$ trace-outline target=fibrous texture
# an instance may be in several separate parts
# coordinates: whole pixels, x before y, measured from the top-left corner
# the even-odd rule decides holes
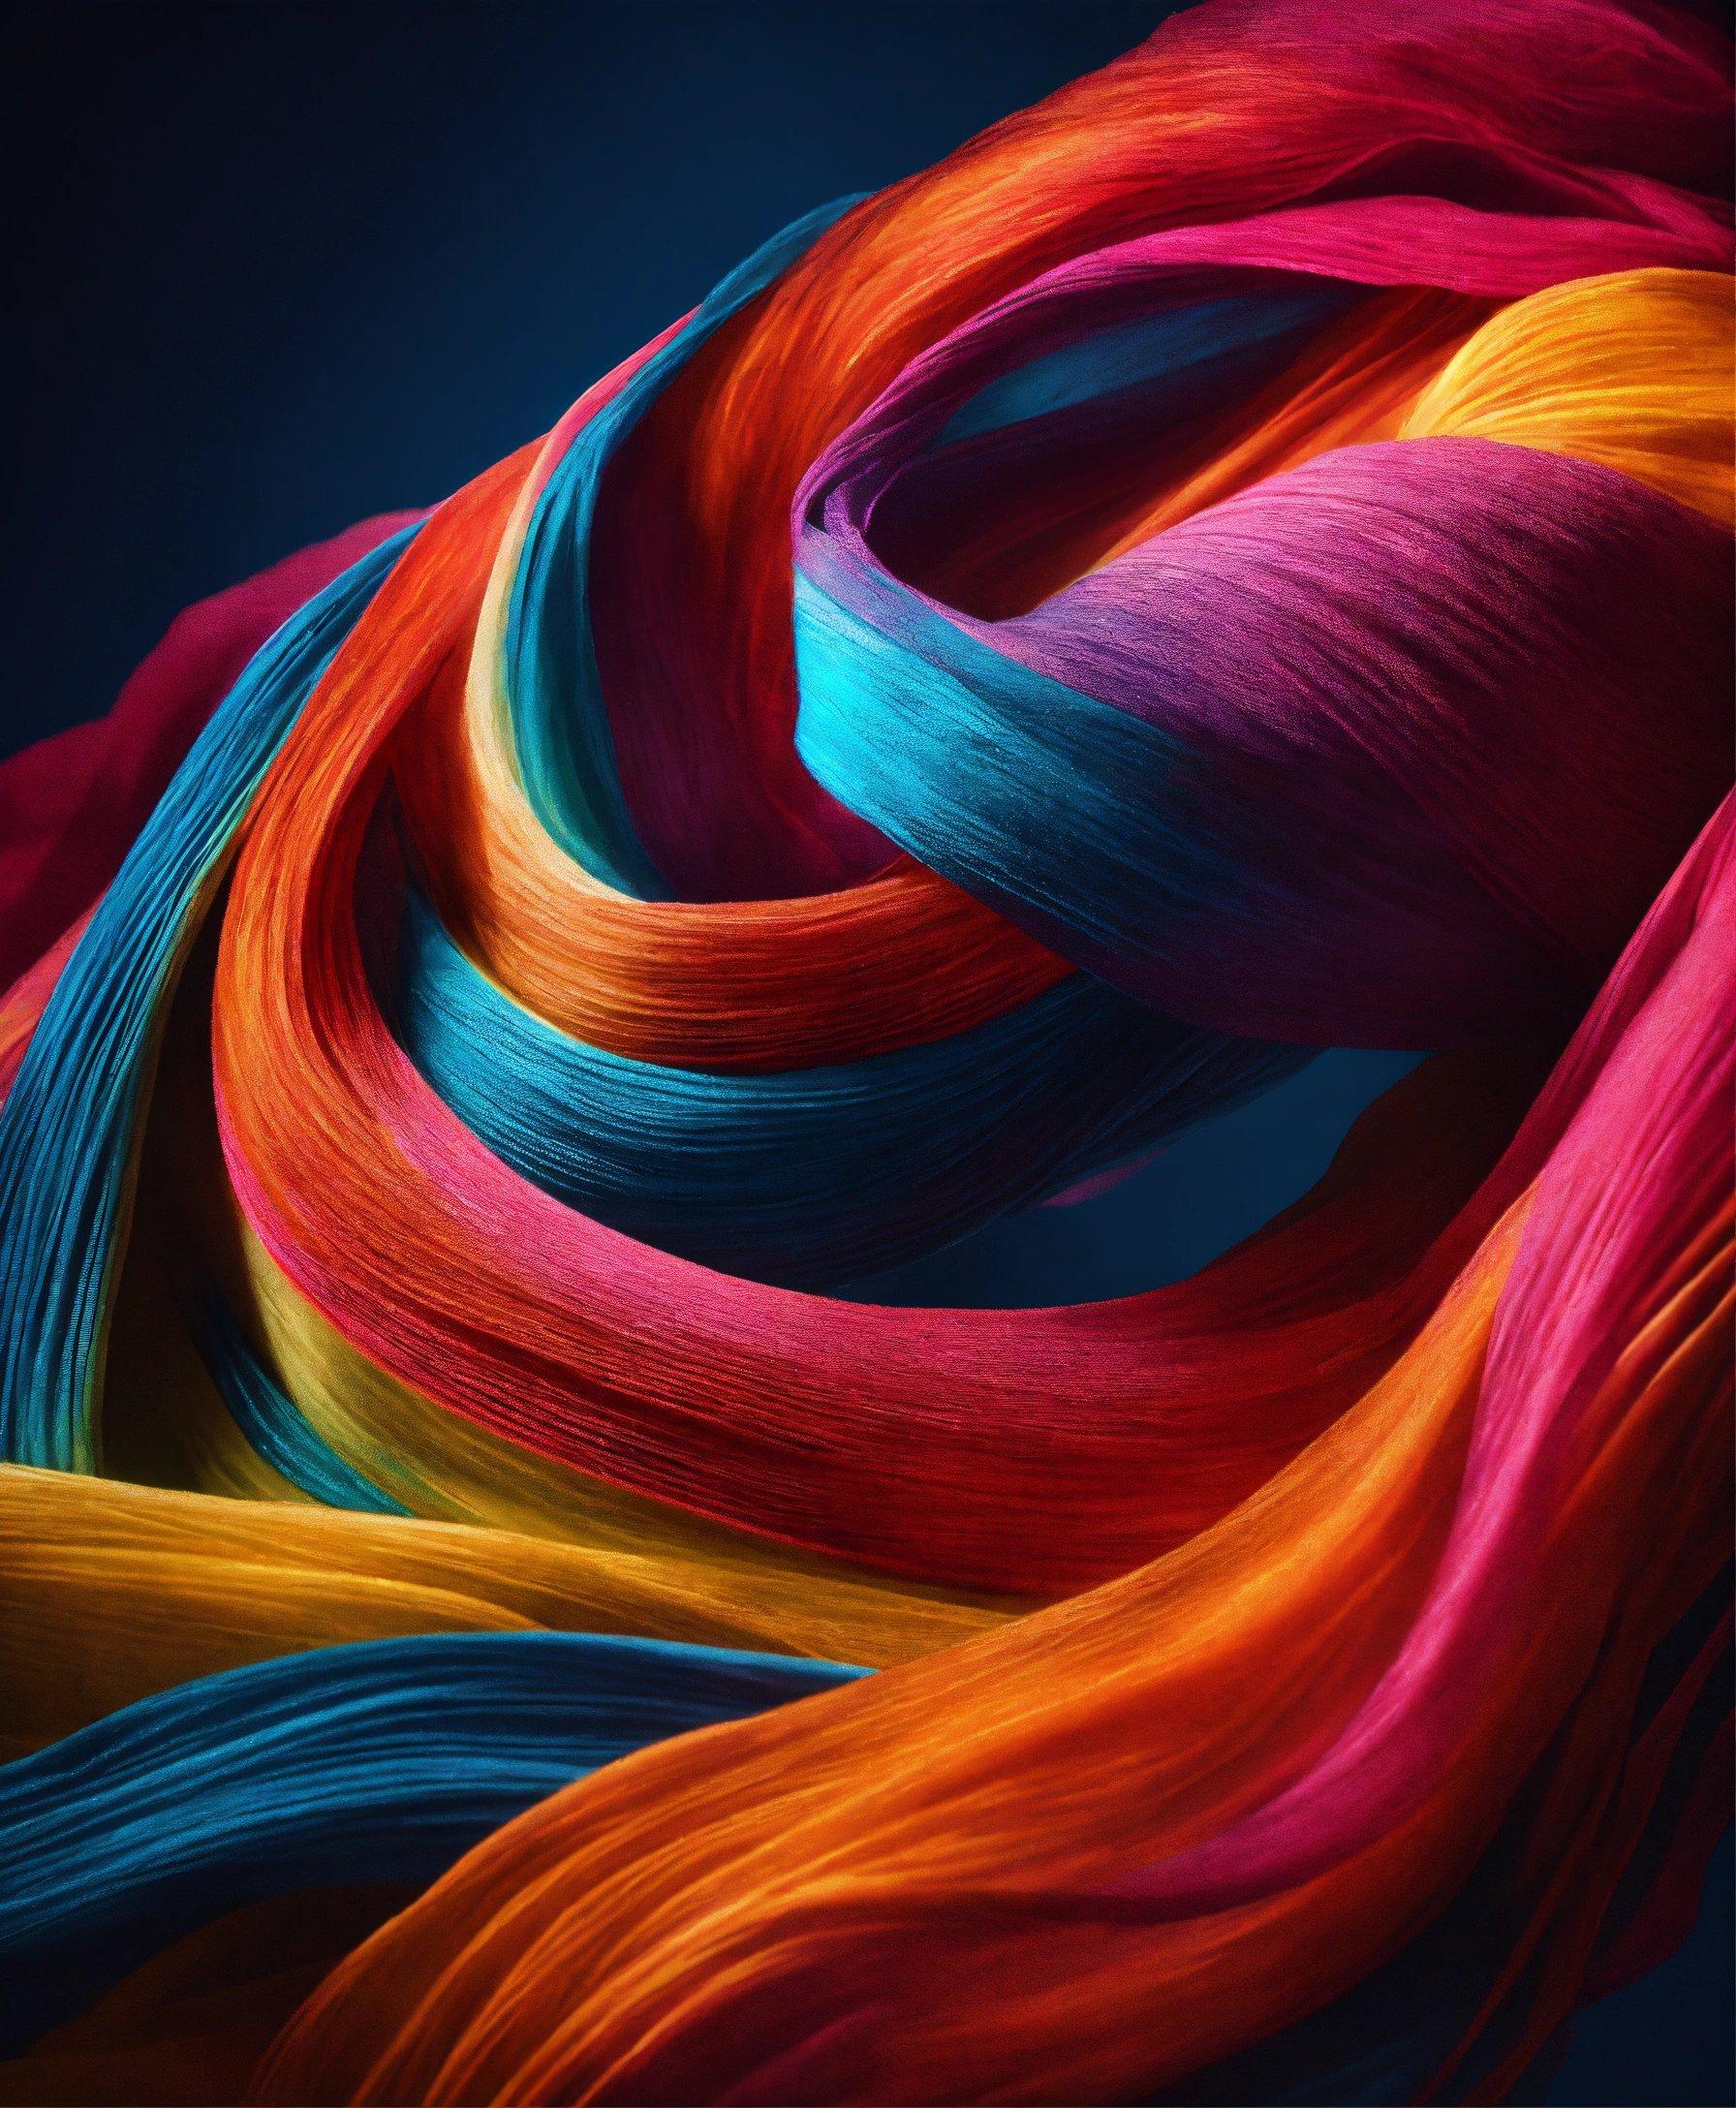
[[[1725,52],[1689,15],[1613,0],[1207,0],[1129,55],[906,182],[793,225],[531,445],[431,511],[361,526],[183,617],[112,711],[0,770],[1,1587],[0,2002],[9,2098],[320,2101],[1499,2100],[1534,2085],[1573,2008],[1658,1958],[1680,1934],[1726,1798],[1736,805],[1730,801],[1731,354]],[[894,1307],[838,1291],[1028,1204],[1079,1193],[1344,1045],[1427,1056],[1367,1112],[1316,1190],[1194,1277],[1110,1303],[1000,1310]]]

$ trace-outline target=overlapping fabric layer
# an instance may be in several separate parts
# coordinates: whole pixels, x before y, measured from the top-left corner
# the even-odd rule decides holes
[[[109,715],[0,769],[0,1382],[2,2094],[20,2101],[1399,2100],[1532,2098],[1572,2011],[1669,1951],[1727,1807],[1736,802],[1731,800],[1732,372],[1726,51],[1691,17],[1634,0],[1207,0],[1129,55],[906,182],[792,226],[530,446],[431,511],[361,526],[183,617]],[[1337,1046],[1428,1055],[1366,1113],[1315,1191],[1192,1279],[1108,1303],[1007,1310],[905,1308],[837,1292],[1029,1204],[1090,1190]]]

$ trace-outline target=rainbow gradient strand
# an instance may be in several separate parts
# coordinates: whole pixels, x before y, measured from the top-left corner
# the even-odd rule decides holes
[[[432,510],[371,520],[182,616],[108,715],[0,764],[0,2076],[10,2102],[1492,2101],[1535,2098],[1573,2013],[1672,1950],[1728,1810],[1736,961],[1729,50],[1690,15],[1644,0],[1204,0],[1130,54],[878,196],[828,204],[779,234],[537,440]],[[1190,1279],[1105,1303],[956,1310],[876,1303],[858,1285],[1025,1207],[1092,1192],[1339,1047],[1413,1055],[1306,1195]]]

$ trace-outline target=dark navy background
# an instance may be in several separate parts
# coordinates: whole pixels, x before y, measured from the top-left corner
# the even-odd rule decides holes
[[[22,354],[8,433],[17,534],[7,597],[0,754],[101,710],[179,607],[366,513],[437,499],[553,420],[586,384],[675,317],[770,232],[823,200],[883,184],[932,161],[984,125],[1136,43],[1169,9],[1118,4],[693,5],[579,6],[529,0],[188,5],[57,0],[10,12],[6,140],[17,247],[15,343]],[[1316,1176],[1348,1121],[1397,1067],[1389,1058],[1342,1055],[1185,1142],[1119,1191],[1079,1208],[1032,1211],[885,1285],[911,1301],[1073,1300],[1174,1279],[1286,1203]],[[1583,2018],[1550,2100],[1577,2105],[1731,2102],[1732,1868],[1726,1840],[1697,1936],[1669,1967]]]

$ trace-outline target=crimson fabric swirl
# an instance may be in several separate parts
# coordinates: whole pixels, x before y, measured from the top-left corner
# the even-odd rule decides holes
[[[1383,2101],[1532,2099],[1574,2012],[1670,1951],[1727,1808],[1736,802],[1731,796],[1732,364],[1728,47],[1690,15],[1639,0],[1205,0],[1126,56],[883,194],[826,204],[778,235],[535,441],[436,507],[369,522],[184,615],[108,716],[0,766],[0,2097],[22,2101]],[[895,1307],[858,1285],[1021,1208],[1093,1190],[1343,1046],[1415,1055],[1308,1194],[1192,1278],[1114,1301],[1003,1310]]]

